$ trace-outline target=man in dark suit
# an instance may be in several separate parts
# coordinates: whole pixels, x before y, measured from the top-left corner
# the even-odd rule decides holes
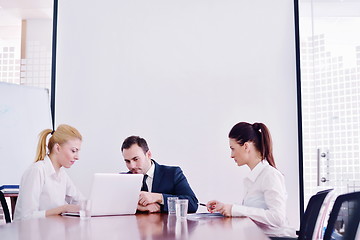
[[[198,201],[187,180],[180,167],[160,165],[158,163],[151,159],[151,153],[148,147],[146,140],[137,136],[130,136],[124,140],[121,149],[126,165],[130,173],[137,174],[144,174],[143,186],[139,197],[138,210],[140,211],[157,212],[168,212],[167,202],[167,198],[174,196],[179,197],[179,199],[188,199],[188,212],[196,212],[198,205]]]

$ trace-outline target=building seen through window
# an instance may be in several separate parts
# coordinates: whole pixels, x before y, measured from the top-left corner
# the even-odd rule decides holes
[[[0,0],[0,82],[4,82],[38,87],[50,89],[51,77],[52,32],[53,4],[52,0],[36,0],[28,1],[18,0],[8,1]]]
[[[335,188],[338,194],[360,190],[360,144],[359,140],[360,132],[360,32],[353,29],[360,29],[360,2],[356,1],[324,0],[300,0],[300,36],[302,99],[303,154],[305,207],[309,198],[319,190],[326,188]]]

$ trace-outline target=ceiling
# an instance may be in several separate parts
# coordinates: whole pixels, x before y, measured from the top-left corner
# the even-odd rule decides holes
[[[53,15],[53,0],[0,0],[0,26],[9,26],[20,25],[22,19],[51,19]]]
[[[22,19],[52,19],[53,15],[53,0],[0,0],[0,26],[15,26],[20,25]],[[359,16],[360,14],[358,10],[360,7],[360,0],[298,0],[300,5],[313,4],[318,16]]]

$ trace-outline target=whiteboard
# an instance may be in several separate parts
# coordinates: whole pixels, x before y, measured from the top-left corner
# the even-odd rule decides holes
[[[28,166],[34,161],[38,139],[38,135],[43,129],[52,128],[51,121],[51,115],[49,101],[49,94],[47,89],[38,88],[5,83],[0,83],[0,185],[19,184],[23,173]]]
[[[288,219],[296,229],[299,221],[298,144],[294,2],[286,0],[216,0],[108,0],[102,1],[64,0],[59,2],[58,22],[56,119],[57,123],[68,123],[78,128],[84,137],[80,160],[69,171],[71,177],[84,193],[89,190],[92,172],[117,172],[127,170],[120,151],[121,142],[129,135],[139,135],[147,139],[155,160],[162,164],[181,166],[200,202],[216,199],[231,203],[240,202],[243,188],[242,180],[249,170],[245,167],[238,167],[230,157],[227,135],[232,126],[239,121],[264,122],[269,128],[273,136],[275,160],[279,169],[285,176],[288,193]]]

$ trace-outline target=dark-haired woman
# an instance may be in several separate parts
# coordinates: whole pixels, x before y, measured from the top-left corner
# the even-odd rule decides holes
[[[245,194],[241,205],[233,204],[227,204],[214,200],[208,202],[207,207],[209,212],[219,212],[226,216],[240,216],[249,217],[268,233],[275,236],[290,236],[294,235],[294,230],[287,227],[286,208],[286,202],[287,196],[284,179],[283,175],[277,170],[273,156],[271,135],[267,127],[262,123],[256,123],[252,124],[244,122],[240,122],[233,127],[229,134],[229,140],[231,152],[231,156],[239,166],[247,165],[251,171],[248,176],[244,179]]]

